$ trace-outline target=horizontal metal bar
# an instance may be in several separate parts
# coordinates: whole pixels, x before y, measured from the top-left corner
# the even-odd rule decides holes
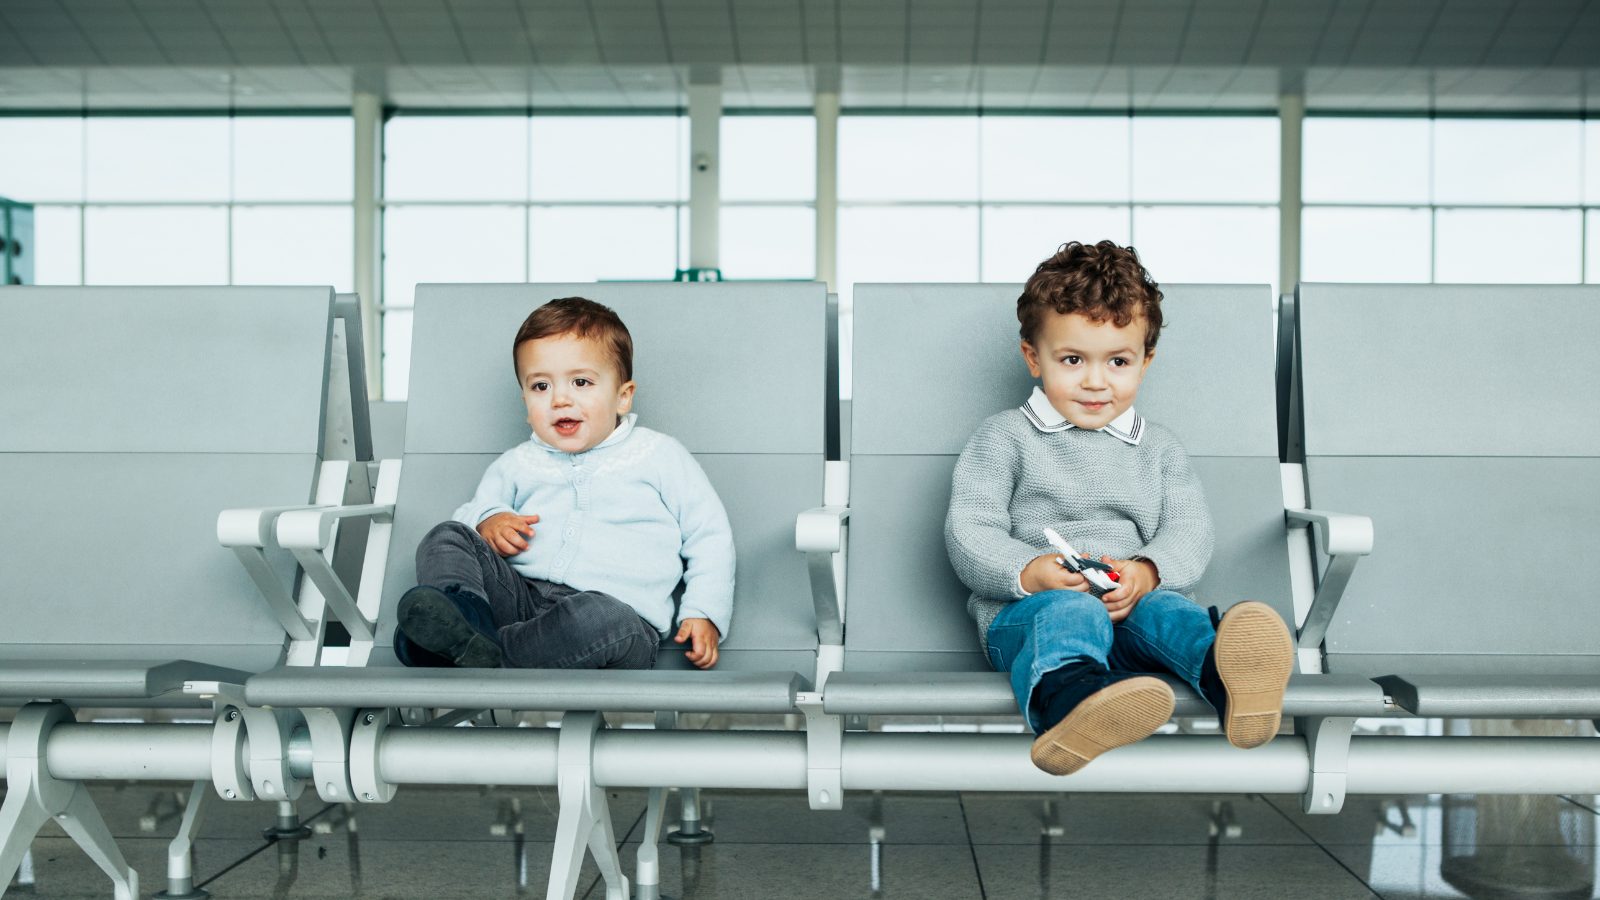
[[[529,786],[556,784],[558,729],[540,728],[391,727],[384,735],[378,749],[378,771],[384,781],[393,784],[447,784],[470,785],[487,784]]]
[[[137,780],[210,781],[212,777],[212,725],[82,723],[60,725],[50,731],[46,748],[46,767],[54,777],[66,780]]]
[[[1028,734],[846,733],[843,740],[841,772],[846,790],[958,790],[991,791],[1301,793],[1309,783],[1309,762],[1303,738],[1288,736],[1253,751],[1236,750],[1215,736],[1163,735],[1111,752],[1071,778],[1049,777],[1028,761]],[[1600,793],[1600,743],[1591,738],[1358,736],[1351,740],[1348,767],[1349,794],[1445,793],[1514,794]],[[597,734],[592,757],[596,782],[603,787],[646,787],[677,783],[724,789],[805,789],[807,767],[805,734],[785,731],[725,732],[617,729]],[[558,729],[393,728],[378,747],[378,767],[383,778],[392,784],[547,785],[556,784]],[[64,724],[51,731],[45,760],[51,774],[65,780],[199,781],[211,779],[211,726],[201,725]],[[0,749],[10,729],[0,724]]]

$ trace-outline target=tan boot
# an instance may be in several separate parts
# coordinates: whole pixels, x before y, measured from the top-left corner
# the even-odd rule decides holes
[[[1147,676],[1138,676],[1117,681],[1089,695],[1059,722],[1040,735],[1032,745],[1031,759],[1039,769],[1055,775],[1071,774],[1081,769],[1099,755],[1113,748],[1136,742],[1151,734],[1171,717],[1175,700],[1172,689],[1162,680]]]
[[[1249,749],[1266,744],[1276,735],[1280,725],[1284,692],[1293,668],[1294,646],[1283,620],[1269,605],[1255,601],[1245,601],[1235,605],[1223,615],[1218,625],[1214,649],[1217,674],[1227,692],[1226,711],[1221,724],[1229,742],[1237,747]]]

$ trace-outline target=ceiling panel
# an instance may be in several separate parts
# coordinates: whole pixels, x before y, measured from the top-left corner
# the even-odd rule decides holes
[[[0,107],[15,108],[222,103],[259,105],[265,96],[287,105],[347,103],[352,83],[387,85],[389,103],[584,105],[679,104],[689,65],[721,68],[728,106],[806,106],[818,85],[838,85],[845,103],[897,106],[1003,105],[1033,108],[1104,107],[1247,108],[1272,101],[1279,83],[1304,83],[1311,109],[1582,109],[1590,105],[1600,68],[1600,2],[1593,0],[795,0],[0,0]],[[127,73],[160,68],[241,74],[225,90],[190,88]],[[317,69],[310,79],[260,74]],[[464,78],[474,66],[496,74]],[[120,73],[110,81],[85,73]]]

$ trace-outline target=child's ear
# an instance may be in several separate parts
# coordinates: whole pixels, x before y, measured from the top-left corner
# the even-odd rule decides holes
[[[1147,352],[1141,367],[1141,378],[1145,372],[1146,372],[1153,361],[1155,354],[1155,350],[1152,348]]]
[[[630,411],[636,387],[635,381],[628,381],[621,386],[619,393],[618,414],[623,415]]]
[[[1020,342],[1020,350],[1032,377],[1037,378],[1041,377],[1042,371],[1037,350],[1029,341],[1024,340]]]

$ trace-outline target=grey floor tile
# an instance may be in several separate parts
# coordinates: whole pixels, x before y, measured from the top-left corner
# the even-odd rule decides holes
[[[556,788],[495,788],[402,786],[389,803],[342,806],[324,818],[321,829],[349,827],[338,823],[352,822],[362,837],[389,840],[483,841],[508,840],[519,834],[529,840],[548,841],[554,838],[559,810]],[[641,790],[608,790],[608,801],[619,836],[644,812],[647,794]]]
[[[96,783],[90,785],[90,792],[115,837],[163,837],[169,840],[176,833],[184,811],[183,804],[192,788],[192,783]],[[207,787],[208,794],[204,806],[202,836],[209,838],[249,840],[260,838],[263,830],[275,824],[277,810],[276,803],[257,801],[225,801],[212,788]],[[301,817],[310,817],[328,805],[309,791],[294,804]],[[55,825],[47,824],[40,834],[65,837]]]
[[[1552,846],[1483,846],[1457,849],[1440,846],[1381,842],[1373,847],[1331,845],[1326,849],[1388,900],[1482,897],[1592,898],[1595,894],[1596,856],[1595,847],[1568,849]]]
[[[841,898],[918,898],[922,900],[973,900],[981,895],[971,852],[965,847],[878,844],[876,848],[864,840],[850,847],[833,844],[762,844],[722,843],[720,837],[716,843],[697,847],[662,845],[660,857],[661,893],[679,900],[750,900],[754,898],[792,900],[837,900]],[[624,870],[633,875],[637,845],[630,842],[624,849]],[[588,895],[590,900],[600,900],[604,891],[597,887]]]
[[[1047,846],[987,845],[975,847],[986,900],[1038,900],[1044,898],[1224,898],[1239,900],[1298,898],[1341,900],[1376,896],[1342,866],[1315,846],[1217,845],[1163,846],[1051,845]]]
[[[846,794],[842,811],[811,810],[804,792],[758,792],[704,791],[702,797],[704,818],[719,843],[760,843],[805,844],[828,843],[866,844],[873,833],[891,844],[966,844],[968,839],[958,798],[954,793],[927,794],[854,792]],[[667,819],[669,825],[678,815],[676,800],[669,800]]]
[[[103,899],[111,896],[110,881],[73,841],[65,837],[39,837],[31,845],[33,884],[31,889],[14,889],[7,896],[48,898],[55,900]],[[118,846],[125,859],[139,875],[142,896],[147,897],[166,886],[166,854],[170,839],[124,837],[118,840]],[[198,882],[208,878],[264,845],[259,841],[237,840],[201,840],[196,842],[194,870]]]
[[[1588,808],[1553,795],[1470,796],[1466,795],[1416,795],[1391,797],[1349,796],[1341,813],[1331,816],[1302,814],[1298,797],[1270,796],[1267,801],[1283,812],[1288,821],[1324,845],[1370,845],[1374,843],[1425,846],[1452,844],[1577,846],[1595,844],[1600,817]],[[1573,798],[1585,802],[1593,798]]]
[[[243,898],[471,898],[545,895],[553,845],[543,841],[487,840],[376,840],[346,833],[317,835],[303,841],[273,845],[204,886],[219,900]],[[595,877],[593,865],[586,859],[579,890]]]
[[[1275,809],[1254,795],[1142,794],[993,794],[965,793],[962,797],[973,844],[1038,844],[1041,834],[1049,831],[1059,842],[1089,844],[1206,844],[1215,833],[1233,844],[1311,844],[1305,834],[1291,827]]]

